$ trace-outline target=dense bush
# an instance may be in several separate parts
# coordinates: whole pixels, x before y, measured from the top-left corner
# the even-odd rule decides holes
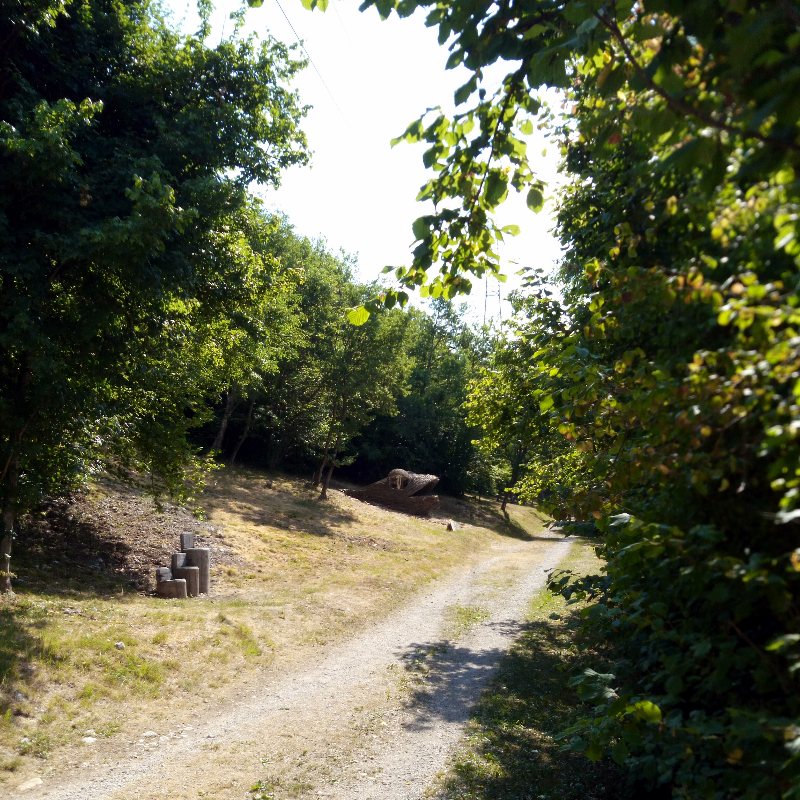
[[[411,124],[405,138],[428,143],[425,160],[436,172],[421,193],[436,202],[436,212],[417,220],[415,261],[400,280],[429,294],[451,294],[468,287],[468,276],[498,269],[496,242],[512,230],[493,227],[489,215],[511,188],[527,190],[529,206],[541,205],[541,188],[528,169],[525,153],[544,85],[556,90],[565,114],[540,112],[536,121],[554,131],[562,148],[566,185],[559,202],[558,231],[564,247],[558,297],[533,275],[519,299],[515,328],[475,387],[471,413],[487,432],[486,447],[526,453],[517,491],[558,515],[597,521],[606,573],[585,580],[560,576],[555,586],[566,594],[585,593],[595,601],[586,622],[595,633],[613,642],[618,657],[614,670],[580,676],[576,682],[589,703],[584,719],[571,730],[571,744],[596,759],[606,752],[624,764],[641,790],[694,798],[800,797],[800,603],[800,140],[797,135],[800,116],[800,8],[788,0],[677,0],[440,4],[438,2],[369,3],[404,14],[422,5],[452,51],[449,65],[465,65],[473,76],[457,93],[458,113]],[[506,74],[494,93],[486,77],[505,61]]]

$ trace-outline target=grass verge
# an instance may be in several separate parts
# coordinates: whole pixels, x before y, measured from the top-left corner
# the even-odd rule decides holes
[[[483,697],[468,727],[464,745],[427,796],[439,800],[608,800],[622,798],[618,771],[614,765],[606,762],[593,763],[581,756],[563,751],[558,736],[578,709],[580,701],[568,683],[576,671],[596,663],[600,656],[582,643],[577,630],[580,610],[544,589],[532,602],[525,631],[512,648]],[[596,571],[600,563],[589,544],[577,543],[561,567],[585,574]]]

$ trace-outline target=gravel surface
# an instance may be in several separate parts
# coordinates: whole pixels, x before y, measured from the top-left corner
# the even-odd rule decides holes
[[[218,707],[204,705],[189,710],[167,730],[147,730],[130,742],[127,758],[104,761],[102,752],[71,774],[47,777],[46,783],[15,793],[21,797],[54,800],[147,800],[245,799],[254,783],[259,780],[267,797],[324,797],[342,800],[410,800],[420,798],[457,745],[470,711],[504,653],[522,628],[529,599],[545,584],[546,572],[561,562],[572,542],[560,536],[544,534],[529,542],[510,539],[496,546],[477,567],[456,573],[422,593],[411,604],[345,642],[315,649],[303,671],[265,674],[260,683],[241,686],[234,700]]]

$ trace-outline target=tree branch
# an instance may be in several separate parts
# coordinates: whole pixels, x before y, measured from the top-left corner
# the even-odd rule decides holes
[[[764,144],[786,150],[800,151],[800,145],[791,141],[761,134],[756,131],[741,128],[726,122],[672,95],[656,84],[643,66],[637,60],[616,21],[605,17],[600,12],[594,12],[594,15],[618,43],[628,61],[647,84],[649,88],[662,98],[673,111],[686,116],[693,117],[712,127],[746,138],[756,140]]]

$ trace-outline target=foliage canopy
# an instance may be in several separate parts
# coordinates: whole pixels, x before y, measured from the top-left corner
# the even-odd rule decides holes
[[[0,332],[0,496],[6,532],[3,553],[8,554],[14,517],[46,493],[62,492],[102,463],[120,471],[155,475],[168,488],[180,495],[194,464],[184,433],[205,414],[205,401],[225,379],[224,340],[253,337],[267,291],[279,272],[257,243],[258,209],[246,191],[251,180],[277,184],[282,168],[307,159],[300,123],[304,110],[286,84],[301,65],[282,44],[268,38],[263,43],[234,37],[209,48],[199,36],[181,36],[169,29],[150,0],[43,0],[9,5],[0,19]]]
[[[474,388],[470,414],[487,431],[487,446],[526,454],[518,491],[560,515],[597,520],[606,573],[589,580],[556,582],[565,594],[594,597],[589,623],[615,645],[618,661],[614,674],[585,673],[577,682],[587,701],[587,716],[572,728],[572,745],[594,759],[609,751],[642,784],[685,797],[800,797],[800,691],[800,447],[800,291],[800,125],[800,6],[790,0],[665,0],[508,3],[368,0],[384,16],[424,10],[451,52],[449,66],[464,65],[472,75],[455,96],[459,111],[450,119],[435,111],[409,127],[403,138],[428,144],[424,159],[434,174],[419,194],[436,208],[416,222],[414,262],[396,273],[401,285],[438,297],[469,290],[471,276],[497,272],[496,242],[509,233],[494,226],[489,215],[511,190],[525,191],[534,210],[542,205],[542,187],[525,162],[526,138],[536,124],[548,126],[561,144],[568,184],[560,200],[557,229],[566,249],[560,272],[562,300],[547,295],[535,274],[519,298],[515,330]],[[542,103],[542,88],[557,89],[565,113],[555,114]]]

